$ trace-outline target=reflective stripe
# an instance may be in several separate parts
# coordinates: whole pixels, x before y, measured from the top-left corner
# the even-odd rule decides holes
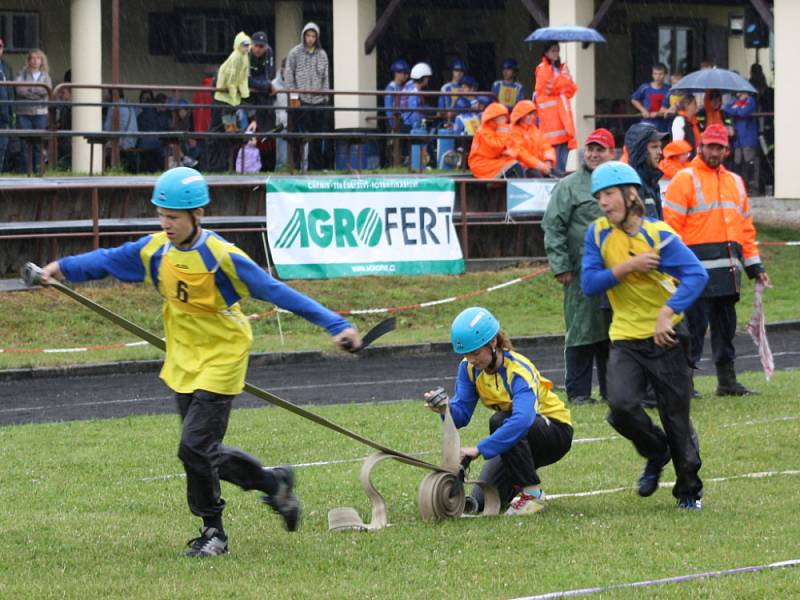
[[[705,198],[702,189],[702,184],[701,180],[699,176],[694,169],[690,168],[689,170],[692,176],[694,182],[696,198],[696,201],[698,205],[702,202],[705,203]]]
[[[722,258],[720,259],[700,260],[701,263],[706,270],[735,267],[739,270],[745,270],[740,260],[736,258]]]
[[[550,132],[544,133],[543,137],[547,138],[548,137],[554,137],[560,135],[564,135],[568,132],[564,129],[560,129],[562,130],[557,130]]]
[[[647,205],[654,205],[656,204],[654,199],[650,197],[648,197],[644,199],[644,204]]]
[[[740,205],[734,202],[724,201],[726,202],[718,202],[711,204],[705,204],[701,206],[699,205],[688,209],[688,214],[692,214],[704,212],[709,212],[720,208],[736,210],[740,215],[745,216]]]
[[[545,102],[538,105],[540,109],[547,108],[551,107],[556,105],[556,100],[552,100],[552,101]]]
[[[665,199],[662,203],[662,208],[668,208],[674,212],[679,214],[686,215],[690,212],[688,208]]]
[[[745,266],[751,266],[757,264],[761,264],[761,261],[759,256],[749,258],[745,259]]]

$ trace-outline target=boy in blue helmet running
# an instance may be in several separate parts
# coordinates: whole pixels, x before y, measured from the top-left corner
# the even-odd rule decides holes
[[[218,235],[200,227],[205,207],[210,201],[208,186],[203,176],[192,168],[178,167],[159,176],[151,200],[157,210],[162,231],[115,248],[103,249],[54,261],[43,268],[42,284],[56,278],[79,282],[113,276],[125,282],[146,282],[154,285],[164,299],[163,310],[166,354],[160,377],[174,391],[182,425],[178,455],[185,468],[189,510],[203,520],[200,536],[190,541],[186,555],[196,557],[215,556],[228,552],[228,538],[221,523],[225,502],[221,496],[220,480],[228,481],[246,490],[263,491],[262,501],[280,514],[289,532],[297,529],[301,507],[293,492],[294,474],[289,468],[264,469],[258,459],[239,449],[223,445],[233,399],[243,389],[252,339],[251,325],[240,309],[239,300],[249,295],[287,309],[326,329],[341,348],[356,349],[362,344],[358,333],[346,320],[309,298],[269,276],[242,251]]]
[[[478,401],[494,412],[489,421],[490,434],[473,447],[460,448],[461,458],[482,456],[487,460],[478,479],[497,487],[502,502],[509,505],[505,515],[511,516],[537,513],[547,507],[547,499],[542,489],[537,469],[557,462],[570,450],[573,434],[569,410],[552,391],[553,383],[541,376],[529,359],[514,351],[508,334],[502,330],[496,318],[486,308],[470,307],[461,312],[451,325],[451,339],[454,351],[464,357],[458,367],[454,398],[448,400],[445,394],[432,391],[425,394],[427,408],[442,414],[448,401],[455,426],[461,428],[469,424]],[[479,512],[483,506],[483,492],[476,486],[467,499],[466,512]]]
[[[609,335],[612,342],[607,370],[608,420],[613,428],[633,443],[636,449],[647,461],[638,483],[638,494],[645,498],[656,492],[663,468],[672,459],[677,477],[672,491],[681,510],[701,510],[702,482],[698,475],[701,465],[698,441],[690,419],[690,401],[692,394],[692,378],[689,357],[690,336],[683,315],[704,289],[708,276],[697,258],[666,223],[646,216],[644,204],[637,190],[642,181],[632,166],[610,160],[593,170],[590,188],[604,214],[589,226],[585,238],[581,277],[582,291],[588,296],[607,293],[613,312]],[[652,383],[663,430],[654,424],[641,405],[648,381]]]

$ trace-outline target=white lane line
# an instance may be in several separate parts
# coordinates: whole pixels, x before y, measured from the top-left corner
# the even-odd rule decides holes
[[[718,426],[721,429],[743,426],[747,426],[777,422],[793,421],[800,419],[800,416],[794,415],[796,416],[785,416],[738,422],[735,422]]]
[[[781,471],[769,471],[740,474],[730,476],[713,478],[704,478],[704,483],[711,483],[724,482],[742,479],[756,479],[776,476],[780,475],[793,476],[800,475],[800,470],[785,470]],[[582,497],[616,493],[633,490],[635,488],[629,487],[618,487],[614,488],[602,489],[589,491],[558,494],[548,494],[548,498],[553,499],[571,497]],[[664,488],[671,487],[676,483],[674,482],[660,482],[659,487]]]
[[[362,462],[368,457],[363,456],[358,458],[327,460],[329,461],[315,461],[311,462],[290,464],[289,467],[296,468],[302,468],[333,465]],[[621,439],[620,436],[607,436],[603,437],[579,438],[573,440],[573,444],[582,443],[590,443]],[[185,474],[167,474],[169,475],[147,477],[139,479],[141,481],[154,481],[167,480],[185,477]],[[411,456],[425,456],[435,454],[439,452],[429,451],[410,453]],[[275,466],[263,467],[267,469],[275,468]],[[279,465],[283,467],[288,465]]]
[[[0,413],[9,413],[22,412],[63,408],[109,405],[122,404],[132,404],[144,402],[171,400],[174,398],[169,397],[151,397],[111,400],[88,402],[82,402],[37,406],[0,409]]]
[[[645,587],[671,583],[685,582],[700,579],[717,577],[736,574],[757,572],[771,569],[792,567],[800,565],[800,559],[792,559],[767,564],[743,567],[738,567],[720,570],[680,575],[656,579],[621,583],[604,586],[567,590],[517,598],[513,600],[542,600],[555,598],[574,597],[583,596],[620,589]]]

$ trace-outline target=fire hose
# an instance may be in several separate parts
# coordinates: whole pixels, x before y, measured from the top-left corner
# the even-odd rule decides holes
[[[259,399],[279,407],[370,447],[378,451],[366,458],[361,470],[360,481],[372,504],[372,521],[365,525],[354,508],[339,508],[329,511],[329,529],[333,531],[348,530],[373,530],[385,527],[388,523],[385,499],[375,488],[370,479],[373,468],[383,460],[392,459],[416,467],[433,471],[424,477],[418,491],[418,503],[421,516],[425,521],[438,521],[459,516],[464,512],[465,501],[463,482],[460,492],[451,497],[451,492],[459,477],[458,454],[461,442],[447,406],[445,411],[443,441],[443,460],[440,466],[388,447],[339,425],[332,421],[296,405],[254,385],[245,382],[244,390]],[[56,281],[50,281],[47,285],[65,295],[159,349],[166,352],[166,345],[163,339],[105,307],[95,302],[64,284]],[[486,499],[483,515],[497,515],[501,504],[495,487],[479,482],[467,482],[478,484],[484,491]],[[381,322],[364,335],[361,349],[368,346],[372,341],[395,328],[394,317]],[[42,269],[33,263],[27,263],[23,268],[21,275],[25,284],[31,287],[41,284]]]

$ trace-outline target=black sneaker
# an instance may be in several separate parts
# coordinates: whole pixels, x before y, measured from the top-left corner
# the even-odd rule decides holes
[[[678,504],[677,506],[679,510],[692,511],[700,511],[702,508],[702,503],[699,498],[687,497],[682,497],[678,500]]]
[[[656,459],[649,459],[646,464],[645,468],[638,482],[638,494],[642,497],[649,497],[657,490],[660,477],[664,467],[672,458],[668,449],[663,457]]]
[[[204,527],[200,529],[201,536],[187,541],[189,548],[184,554],[191,557],[205,557],[222,555],[228,553],[228,540],[226,536],[214,528],[208,527]]]
[[[273,470],[275,476],[278,482],[278,488],[274,494],[262,496],[261,500],[280,514],[284,521],[286,529],[291,532],[296,531],[298,527],[301,509],[299,499],[293,494],[294,476],[293,470],[287,467],[285,468],[277,468]]]

